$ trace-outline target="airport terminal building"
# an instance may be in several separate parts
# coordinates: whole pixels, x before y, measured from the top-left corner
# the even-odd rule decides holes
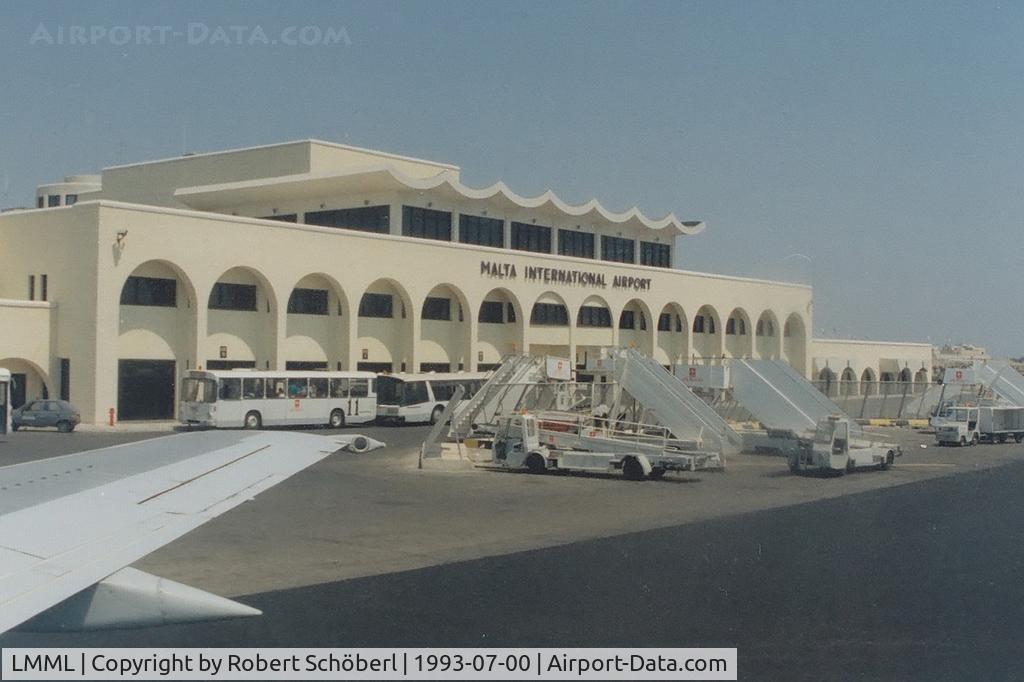
[[[931,361],[930,344],[821,340],[812,338],[812,290],[809,286],[680,270],[678,249],[704,229],[701,222],[649,217],[635,209],[618,214],[595,201],[570,205],[550,191],[535,197],[520,196],[500,182],[481,190],[461,184],[457,166],[312,140],[123,165],[39,187],[35,208],[0,213],[0,363],[19,378],[19,398],[56,397],[73,400],[85,422],[105,422],[112,408],[119,419],[174,419],[180,375],[193,368],[364,369],[375,371],[473,371],[493,368],[506,353],[552,354],[572,358],[580,365],[602,345],[633,346],[664,364],[719,361],[724,357],[781,358],[810,378],[929,382]]]

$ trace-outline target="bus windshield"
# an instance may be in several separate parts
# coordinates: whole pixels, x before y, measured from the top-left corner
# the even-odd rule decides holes
[[[380,376],[377,383],[377,398],[378,404],[407,406],[421,404],[429,401],[429,396],[427,390],[427,382],[422,380],[406,381],[395,377]]]
[[[182,395],[183,402],[191,402],[212,403],[216,401],[217,397],[217,386],[216,381],[212,379],[192,378],[186,378],[183,380]]]

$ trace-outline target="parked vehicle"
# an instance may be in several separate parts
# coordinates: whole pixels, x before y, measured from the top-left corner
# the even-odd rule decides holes
[[[477,373],[461,372],[460,373],[382,374],[377,376],[378,404],[377,413],[379,420],[409,423],[435,423],[443,412],[445,405],[454,395],[456,386],[464,386],[463,402],[470,400],[483,384],[488,375],[484,372]]]
[[[1024,441],[1024,407],[1006,406],[976,406],[959,404],[947,407],[937,418],[935,424],[935,434],[937,443],[941,445],[975,445],[983,441],[991,443],[1002,443],[1012,439],[1018,443]]]
[[[13,431],[25,427],[55,427],[62,432],[72,432],[81,420],[79,411],[68,402],[63,400],[56,400],[42,399],[29,402],[13,411],[11,419]]]
[[[853,471],[858,468],[873,467],[883,470],[887,469],[894,463],[894,459],[902,454],[898,445],[852,440],[850,436],[850,421],[845,417],[832,415],[818,422],[813,441],[810,448],[800,450],[791,454],[789,458],[789,468],[795,473],[810,471],[828,471],[840,474]]]
[[[0,367],[0,440],[4,440],[7,434],[11,429],[11,384],[12,380],[9,370]]]

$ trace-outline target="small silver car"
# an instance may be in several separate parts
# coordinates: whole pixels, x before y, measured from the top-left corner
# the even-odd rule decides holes
[[[16,431],[23,427],[55,427],[62,432],[71,432],[81,421],[79,411],[66,401],[42,399],[29,402],[12,412],[12,429]]]

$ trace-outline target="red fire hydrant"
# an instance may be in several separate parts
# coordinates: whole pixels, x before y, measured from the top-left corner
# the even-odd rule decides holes
[[[108,423],[111,428],[115,425],[115,408],[110,408],[108,414]]]

